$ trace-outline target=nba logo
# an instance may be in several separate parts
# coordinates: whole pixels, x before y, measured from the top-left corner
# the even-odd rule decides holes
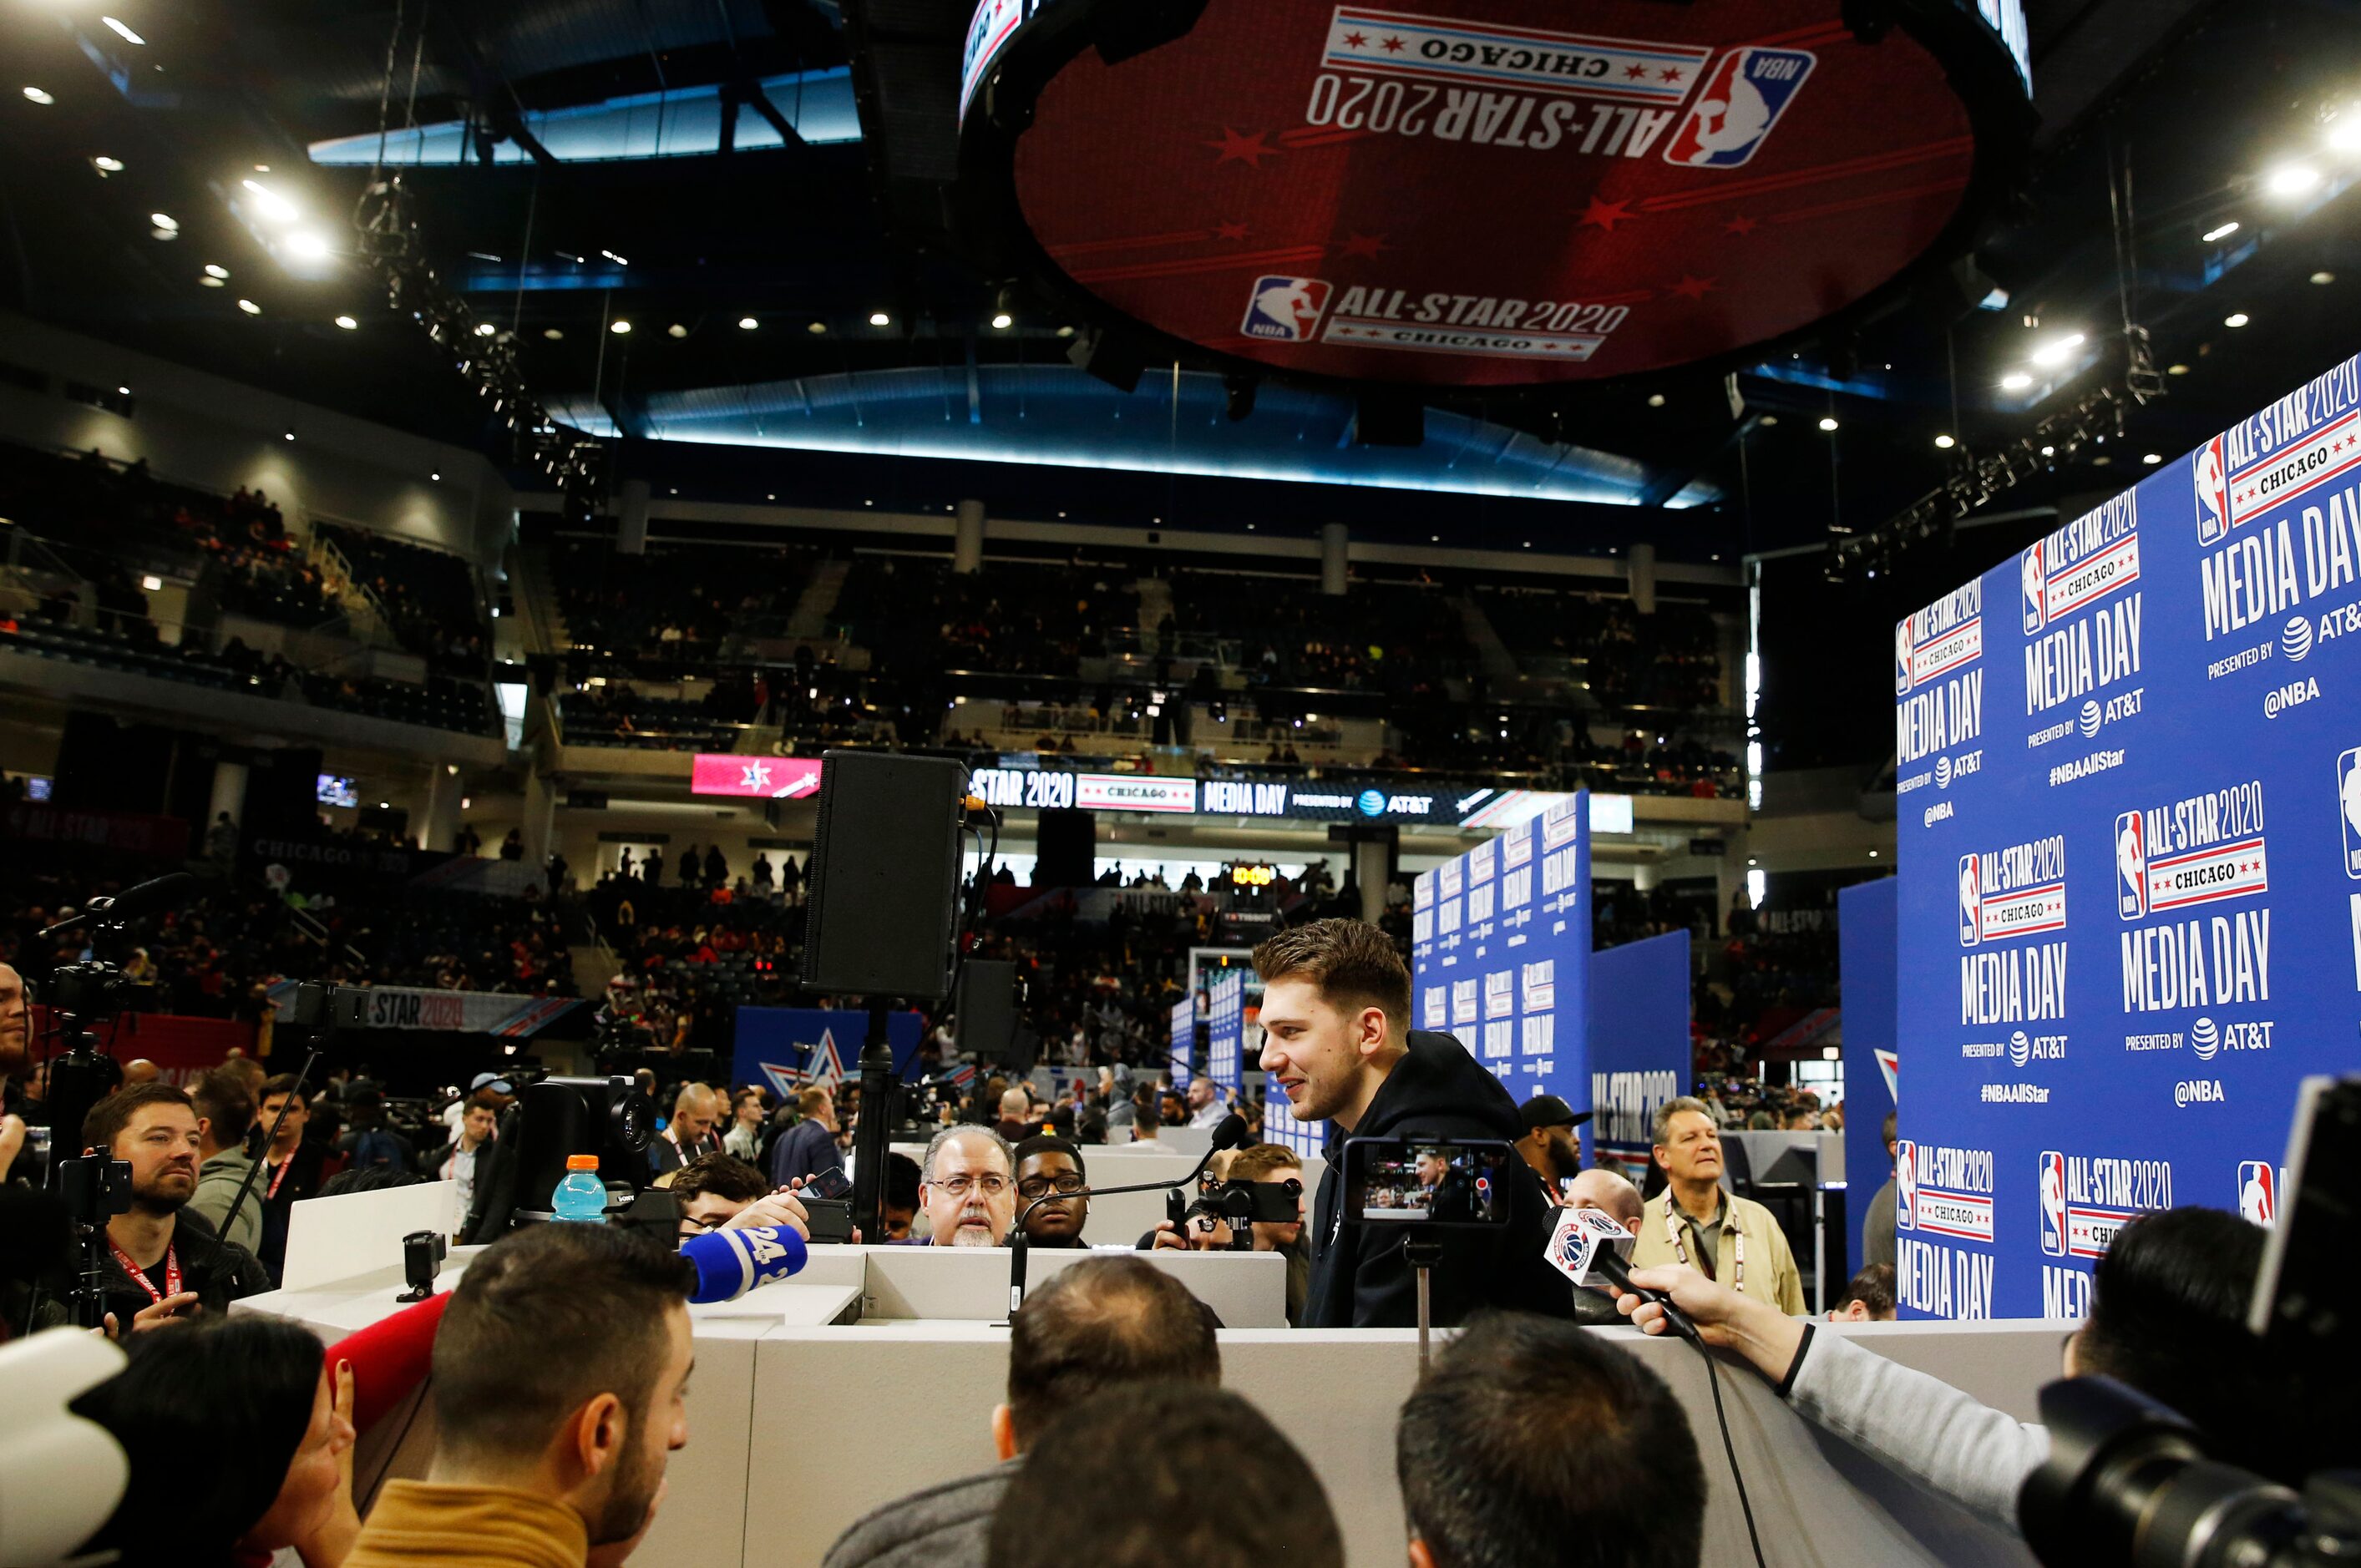
[[[2344,865],[2349,878],[2361,880],[2361,747],[2342,752],[2336,761],[2337,797],[2343,834]]]
[[[1910,624],[1906,620],[1896,624],[1894,639],[1894,652],[1897,696],[1907,695],[1913,682],[1913,638]]]
[[[1697,168],[1734,168],[1749,161],[1814,68],[1816,57],[1805,51],[1744,47],[1722,56],[1665,148],[1665,161]]]
[[[2121,813],[2115,820],[2115,860],[2118,875],[2117,890],[2120,917],[2125,920],[2136,920],[2148,914],[2144,824],[2138,811]]]
[[[1978,944],[1981,934],[1981,909],[1980,879],[1977,857],[1971,854],[1960,858],[1959,872],[1960,935],[1962,947],[1972,947]]]
[[[2276,1212],[2276,1172],[2268,1162],[2247,1161],[2240,1163],[2238,1169],[2238,1207],[2241,1216],[2252,1223],[2268,1227],[2274,1223]]]
[[[2226,535],[2230,527],[2230,510],[2222,439],[2218,436],[2197,450],[2191,462],[2198,512],[2200,544],[2213,544]]]
[[[2043,1254],[2063,1257],[2068,1252],[2067,1212],[2064,1157],[2061,1153],[2045,1150],[2040,1157],[2040,1242]]]
[[[2043,544],[2037,543],[2025,551],[2021,556],[2020,570],[2023,598],[2023,620],[2025,632],[2029,635],[2039,631],[2046,622],[2046,576],[2043,566]]]
[[[1917,1189],[1915,1156],[1915,1141],[1900,1140],[1896,1144],[1895,1172],[1897,1192],[1895,1220],[1896,1227],[1903,1229],[1915,1229]]]
[[[1243,335],[1268,341],[1295,343],[1309,341],[1331,295],[1331,284],[1316,279],[1267,276],[1256,280],[1241,328]]]

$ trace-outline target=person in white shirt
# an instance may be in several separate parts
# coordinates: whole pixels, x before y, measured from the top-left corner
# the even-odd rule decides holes
[[[1216,1086],[1209,1076],[1193,1077],[1188,1087],[1187,1101],[1191,1113],[1187,1125],[1191,1128],[1210,1128],[1217,1126],[1229,1113],[1228,1107],[1223,1102]]]
[[[731,1105],[731,1124],[723,1140],[726,1152],[750,1164],[759,1164],[760,1149],[766,1115],[762,1091],[744,1087],[733,1094]]]
[[[442,1152],[433,1168],[436,1179],[455,1183],[456,1217],[451,1229],[455,1234],[465,1231],[471,1208],[480,1154],[494,1142],[497,1115],[496,1102],[489,1091],[478,1091],[467,1102],[456,1137]]]

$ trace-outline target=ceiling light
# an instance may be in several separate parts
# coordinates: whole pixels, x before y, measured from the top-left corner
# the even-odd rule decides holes
[[[667,334],[675,339],[685,338],[687,334],[687,329],[683,323],[674,323],[667,327]]]
[[[749,315],[741,318],[738,323],[740,329],[746,331],[755,331],[759,325],[758,318]]]
[[[1763,427],[1775,427],[1779,422],[1775,414],[1764,413],[1758,422]]]
[[[152,593],[161,591],[164,586],[161,577],[153,574],[142,576],[141,584],[143,591]]]
[[[2202,241],[2210,243],[2223,239],[2239,231],[2241,225],[2237,221],[2232,220],[2224,223],[2204,233],[2202,236]]]
[[[488,337],[494,335],[497,330],[496,325],[489,322],[478,323],[474,330],[477,335]]]
[[[1947,433],[1939,434],[1934,438],[1934,444],[1938,449],[1947,450],[1951,449],[1955,444],[1954,437]]]
[[[127,385],[118,385],[118,394],[125,397],[131,397],[131,390]]]
[[[216,264],[206,264],[203,269],[205,276],[217,280],[228,279],[229,274],[227,269]]]
[[[2316,169],[2305,164],[2289,164],[2274,169],[2266,175],[2266,187],[2272,194],[2291,197],[2303,195],[2319,184],[2322,177]]]
[[[2074,333],[2054,340],[2035,350],[2029,357],[2036,366],[2055,367],[2063,364],[2070,356],[2073,350],[2085,343],[2085,334]]]
[[[2167,367],[2167,374],[2173,376],[2183,376],[2189,373],[2190,367],[2186,363],[2174,363]]]
[[[598,254],[620,266],[629,266],[628,260],[611,250],[602,249]]]
[[[330,253],[330,247],[325,238],[312,231],[302,231],[290,236],[286,243],[288,250],[298,258],[307,260],[319,260],[326,258]]]
[[[22,89],[23,96],[34,104],[46,106],[55,104],[54,96],[39,87],[27,85]]]
[[[357,329],[357,319],[348,314],[340,314],[334,318],[335,324],[340,328],[348,331]]]
[[[1832,416],[1824,416],[1818,422],[1818,427],[1821,431],[1832,433],[1839,429],[1839,422]]]
[[[2143,463],[2151,466],[2158,464],[2163,460],[2161,454],[2154,453],[2149,453],[2143,455]]]
[[[288,223],[295,221],[301,214],[291,203],[251,178],[241,181],[242,187],[253,196],[253,208],[260,217],[274,223]]]
[[[150,214],[150,224],[155,229],[169,233],[177,233],[180,226],[176,219],[166,214],[159,212]]]
[[[2331,285],[2335,280],[2335,275],[2331,271],[2323,269],[2311,274],[2309,281],[2316,285]]]
[[[120,20],[111,16],[104,16],[101,19],[104,26],[127,43],[137,46],[144,46],[146,40]]]
[[[2251,318],[2246,312],[2236,312],[2225,317],[2224,323],[2224,326],[2235,329],[2242,328],[2249,323]]]
[[[243,298],[237,301],[237,306],[242,312],[250,315],[258,315],[261,313],[259,305],[250,300]]]
[[[2333,149],[2347,152],[2361,151],[2361,110],[2349,109],[2331,124],[2325,138],[2327,145]]]
[[[2003,389],[2014,391],[2026,389],[2031,386],[2033,378],[2030,375],[2023,372],[2014,372],[2004,377],[1999,384]]]
[[[994,314],[991,319],[991,325],[997,330],[1005,330],[1013,325],[1013,316],[1007,313],[1004,312]]]
[[[292,443],[296,439],[295,433],[291,427],[283,432],[283,438],[286,443]]]
[[[91,159],[94,168],[104,175],[122,171],[126,166],[120,159],[105,155],[97,155]]]
[[[818,321],[813,321],[807,323],[807,332],[815,334],[824,334],[828,329],[825,323]]]
[[[224,280],[218,277],[205,276],[200,278],[199,281],[202,286],[212,288],[219,288],[224,286]]]
[[[439,471],[431,471],[430,476],[431,481],[439,482],[441,477]]]
[[[1666,400],[1664,394],[1660,392],[1651,394],[1646,400],[1649,407],[1653,408],[1660,408],[1664,406]]]
[[[2040,455],[2046,457],[2055,456],[2055,445],[2045,445],[2040,448]]]
[[[627,319],[618,319],[610,323],[609,329],[611,333],[618,334],[628,334],[631,329],[631,322]]]
[[[887,313],[881,311],[872,313],[868,319],[871,325],[878,327],[883,327],[890,324],[890,317]]]
[[[1071,338],[1075,333],[1075,329],[1069,324],[1057,329],[1056,335],[1060,338]]]

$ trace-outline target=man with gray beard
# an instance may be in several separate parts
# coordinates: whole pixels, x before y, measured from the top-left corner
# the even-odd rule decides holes
[[[931,1228],[931,1245],[995,1247],[1002,1245],[1015,1217],[1016,1198],[1011,1146],[994,1128],[969,1124],[942,1129],[930,1142],[921,1170],[921,1201]]]

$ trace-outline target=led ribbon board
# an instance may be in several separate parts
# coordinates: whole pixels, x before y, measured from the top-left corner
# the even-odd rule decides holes
[[[1421,389],[1543,389],[1749,354],[1874,299],[1920,267],[1955,255],[2021,159],[2032,120],[2015,0],[1900,0],[1894,27],[1866,42],[1843,25],[1840,0],[1400,0],[1400,7],[1236,0],[1153,5],[1136,0],[983,0],[963,55],[961,223],[980,260],[1008,275],[1030,275],[1067,303],[1140,330],[1150,358],[1218,359],[1293,375]]]

